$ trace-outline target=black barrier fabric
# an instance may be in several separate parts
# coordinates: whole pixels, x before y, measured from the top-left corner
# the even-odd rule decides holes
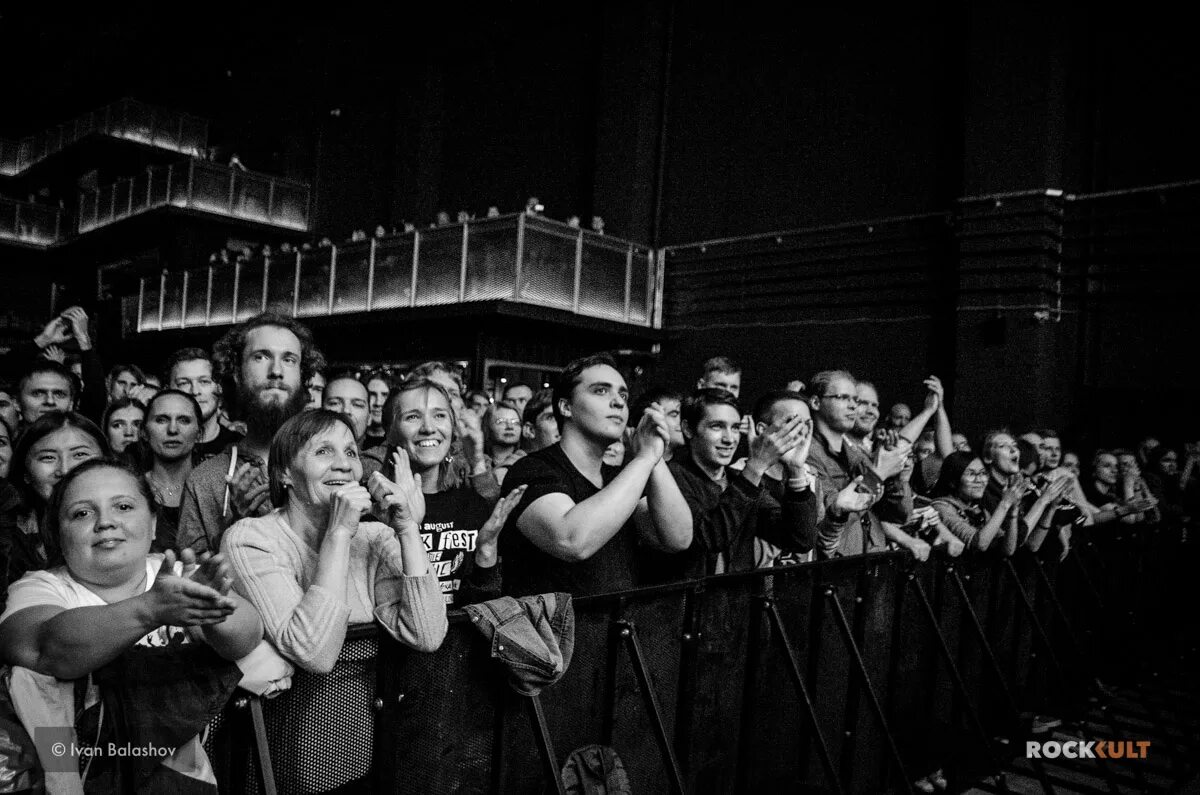
[[[576,600],[575,652],[569,671],[534,702],[510,690],[483,637],[461,618],[454,618],[444,646],[434,654],[415,653],[386,638],[365,640],[349,643],[340,669],[353,671],[345,686],[298,676],[295,691],[265,705],[275,777],[281,792],[316,792],[367,775],[367,755],[373,753],[369,786],[380,792],[555,792],[560,768],[574,750],[606,745],[620,758],[635,792],[911,792],[910,782],[940,767],[961,784],[1000,772],[1039,714],[1078,715],[1097,676],[1118,678],[1132,672],[1154,645],[1169,644],[1173,601],[1185,594],[1179,582],[1197,563],[1196,544],[1180,529],[1123,527],[1082,532],[1071,555],[1059,562],[1056,549],[915,562],[906,554],[888,553],[804,564]],[[226,780],[258,789],[247,710],[232,709],[224,720],[221,735],[240,738],[214,757]],[[374,745],[353,753],[342,744],[360,740],[329,735],[349,710],[366,735],[374,722]],[[1031,761],[1035,776],[1048,776],[1038,760]]]

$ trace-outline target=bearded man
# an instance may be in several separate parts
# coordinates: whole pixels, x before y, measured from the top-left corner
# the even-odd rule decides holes
[[[218,552],[223,532],[240,518],[265,515],[271,509],[267,471],[267,457],[272,438],[283,423],[303,410],[309,398],[305,385],[312,375],[324,367],[323,356],[315,346],[311,332],[292,318],[264,312],[231,329],[214,345],[213,358],[216,370],[233,417],[246,423],[246,437],[194,469],[185,483],[178,539],[179,549],[190,547],[198,553],[205,551]]]

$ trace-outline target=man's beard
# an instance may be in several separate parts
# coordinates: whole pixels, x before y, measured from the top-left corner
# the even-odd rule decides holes
[[[285,401],[279,402],[273,399],[264,403],[260,396],[262,390],[249,387],[245,385],[239,385],[238,405],[243,408],[242,420],[246,422],[249,437],[257,439],[270,440],[284,423],[304,410],[308,402],[308,394],[306,389],[296,388]]]

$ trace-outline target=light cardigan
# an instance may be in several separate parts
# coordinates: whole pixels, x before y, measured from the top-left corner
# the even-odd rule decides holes
[[[419,651],[434,652],[441,644],[447,631],[446,609],[437,578],[431,571],[418,577],[403,574],[402,550],[393,529],[378,522],[362,522],[350,543],[350,559],[344,591],[336,593],[314,584],[319,554],[291,529],[282,510],[278,509],[265,516],[241,519],[226,532],[220,545],[235,574],[235,589],[254,605],[262,617],[266,636],[282,655],[309,672],[326,673],[334,669],[349,625],[378,622],[397,640]]]

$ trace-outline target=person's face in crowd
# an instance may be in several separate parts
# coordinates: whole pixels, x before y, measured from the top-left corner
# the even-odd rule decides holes
[[[1003,476],[1009,476],[1017,474],[1020,470],[1019,461],[1019,449],[1011,434],[997,434],[992,441],[989,452],[991,460],[986,462],[995,472]]]
[[[622,440],[618,439],[610,444],[606,449],[602,457],[602,463],[609,466],[622,466],[625,456],[625,446]]]
[[[390,388],[387,382],[378,378],[369,379],[367,384],[370,428],[382,428],[383,419],[382,412],[390,392]]]
[[[498,444],[508,447],[514,447],[519,444],[521,433],[521,423],[520,416],[512,409],[506,406],[497,406],[493,411],[490,426],[494,441]]]
[[[740,394],[740,384],[741,372],[729,373],[718,371],[711,371],[698,381],[697,388],[710,388],[723,389],[731,393],[737,398]]]
[[[144,402],[147,402],[162,389],[161,381],[156,375],[146,375],[142,385],[144,390],[138,398]]]
[[[70,411],[72,404],[72,385],[60,374],[52,372],[32,374],[26,381],[19,397],[21,414],[26,423],[31,423],[45,414],[55,411]]]
[[[9,472],[13,450],[12,441],[9,435],[8,426],[4,423],[0,421],[0,480],[7,478]]]
[[[130,390],[139,383],[136,377],[131,371],[125,370],[117,373],[115,377],[110,381],[108,398],[110,403],[128,396]]]
[[[1122,477],[1128,477],[1135,478],[1140,477],[1140,468],[1134,454],[1121,454],[1118,459],[1118,469]]]
[[[732,460],[737,448],[741,435],[741,417],[739,412],[731,406],[720,404],[705,407],[705,411],[690,433],[689,447],[695,460],[702,468],[710,470],[727,466]]]
[[[105,466],[97,468],[83,474],[72,482],[64,494],[59,515],[61,545],[67,568],[74,577],[86,583],[101,585],[120,585],[143,567],[155,534],[155,517],[147,500],[133,475],[118,468]]]
[[[405,449],[415,471],[425,471],[440,465],[449,454],[453,437],[454,419],[451,407],[442,393],[435,389],[412,389],[402,393],[397,401],[395,425],[398,432],[401,446]]]
[[[853,429],[858,413],[856,383],[844,377],[836,377],[828,385],[824,394],[812,397],[812,403],[815,407],[817,416],[828,428],[837,433],[846,433]]]
[[[213,377],[211,362],[202,359],[182,361],[176,364],[169,375],[170,383],[174,388],[192,395],[200,406],[204,422],[208,422],[217,412],[219,403],[217,385]]]
[[[960,433],[952,433],[951,437],[954,450],[958,452],[971,452],[971,447],[969,441],[965,435]]]
[[[351,422],[354,428],[356,442],[361,442],[366,435],[370,414],[368,393],[366,387],[356,379],[346,378],[338,378],[327,384],[324,391],[323,408],[344,414]]]
[[[177,395],[167,395],[153,402],[150,412],[143,425],[143,434],[152,453],[159,460],[169,462],[179,461],[190,455],[199,437],[200,428],[193,406],[184,398]]]
[[[324,391],[327,385],[325,377],[319,373],[314,373],[307,383],[306,388],[308,396],[308,401],[305,408],[308,409],[321,408],[323,401]]]
[[[594,365],[582,371],[580,381],[575,387],[569,400],[564,401],[560,409],[565,419],[569,421],[587,437],[599,440],[607,440],[606,445],[620,438],[628,422],[628,389],[622,376],[616,369],[607,365]]]
[[[1061,466],[1071,472],[1078,478],[1081,473],[1081,464],[1078,454],[1068,451],[1063,453]]]
[[[925,437],[919,438],[914,448],[915,459],[918,463],[924,461],[934,454],[936,448],[934,441]]]
[[[115,455],[124,452],[126,448],[138,438],[144,418],[143,410],[135,406],[128,406],[112,412],[105,429],[110,449]]]
[[[685,444],[682,428],[681,409],[681,401],[669,398],[658,401],[665,415],[670,434],[670,447],[676,450]],[[640,417],[636,419],[640,422]]]
[[[283,410],[301,390],[301,368],[302,346],[298,337],[288,329],[276,326],[263,326],[251,330],[247,335],[242,359],[240,388],[244,397],[249,398],[249,407],[262,411]]]
[[[1176,476],[1179,472],[1178,465],[1178,455],[1173,449],[1161,455],[1158,465],[1159,472],[1163,475],[1170,477]]]
[[[284,483],[288,485],[290,493],[304,506],[328,506],[333,494],[346,486],[358,483],[362,478],[363,470],[357,445],[351,432],[343,423],[335,422],[328,428],[314,435],[299,451],[288,470]]]
[[[1095,463],[1094,472],[1095,479],[1100,483],[1111,486],[1116,484],[1118,476],[1118,462],[1117,457],[1106,453],[1098,456]]]
[[[1056,437],[1048,436],[1042,438],[1042,441],[1038,448],[1041,461],[1041,465],[1043,469],[1051,470],[1057,468],[1061,464],[1062,453],[1061,440]]]
[[[547,405],[537,416],[532,424],[526,423],[523,427],[523,436],[530,441],[530,446],[533,451],[543,449],[557,443],[560,439],[560,431],[551,406]]]
[[[84,462],[102,456],[102,451],[94,438],[80,429],[68,426],[46,435],[31,447],[26,458],[26,476],[28,484],[41,499],[48,500],[54,486],[70,471]]]
[[[456,415],[460,415],[465,409],[465,405],[462,398],[462,391],[459,382],[447,372],[443,370],[438,370],[427,377],[432,381],[443,387],[450,396],[452,407]]]
[[[505,390],[503,397],[516,405],[519,411],[523,412],[526,405],[533,395],[533,391],[531,387],[522,384],[520,385],[513,385]]]
[[[891,427],[898,430],[903,429],[912,419],[912,413],[910,408],[906,404],[898,403],[891,407],[889,414],[889,422]]]
[[[871,386],[867,384],[859,384],[856,389],[857,415],[854,430],[854,434],[865,437],[869,436],[874,429],[880,417],[877,391]]]
[[[16,429],[20,424],[19,420],[20,414],[16,399],[7,391],[0,390],[0,418],[8,423],[9,427]]]
[[[484,394],[476,393],[472,395],[469,408],[479,417],[484,417],[492,404]],[[523,412],[524,405],[523,404],[520,407]]]
[[[756,430],[759,435],[776,431],[782,428],[798,416],[802,416],[810,426],[812,421],[810,408],[804,401],[788,399],[775,402],[771,408],[768,423],[757,423]]]
[[[975,502],[983,498],[988,479],[988,471],[981,459],[975,457],[964,470],[958,485],[958,497],[967,502]]]

